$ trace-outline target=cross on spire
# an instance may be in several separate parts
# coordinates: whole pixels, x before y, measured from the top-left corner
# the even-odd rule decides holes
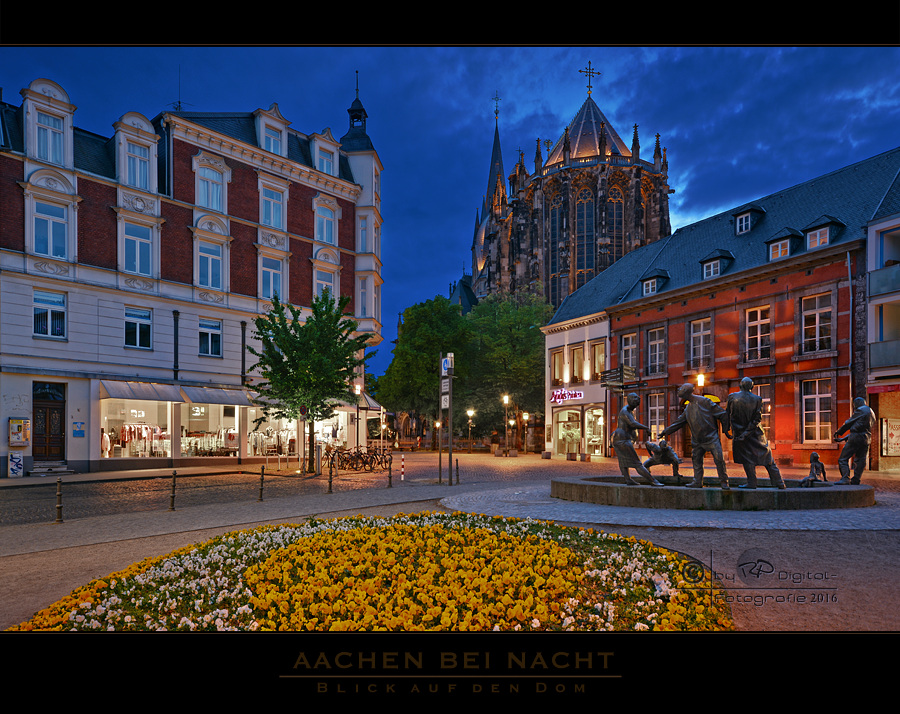
[[[588,90],[588,95],[590,95],[592,90],[592,86],[591,81],[594,76],[598,76],[601,74],[599,71],[592,69],[590,60],[586,69],[580,69],[579,72],[585,74],[588,78],[588,82],[587,86]]]
[[[500,99],[499,94],[497,90],[495,90],[495,94],[493,98],[492,98],[495,104],[495,119],[497,119],[499,115],[499,103]]]

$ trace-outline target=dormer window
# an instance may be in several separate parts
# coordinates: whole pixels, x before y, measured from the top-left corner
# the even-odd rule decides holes
[[[60,165],[64,163],[64,122],[62,118],[39,111],[37,115],[37,158]]]
[[[750,217],[750,213],[746,213],[739,215],[736,219],[736,234],[741,234],[749,232],[751,224]]]
[[[713,260],[703,264],[703,279],[710,279],[719,276],[721,272],[721,260]]]
[[[789,239],[783,239],[770,244],[769,251],[769,260],[773,261],[789,256]]]
[[[282,137],[281,132],[276,129],[267,126],[265,129],[264,148],[268,151],[281,156]]]
[[[828,228],[824,227],[816,230],[810,231],[807,235],[807,245],[808,249],[812,249],[824,246],[828,244]]]
[[[333,152],[320,148],[318,156],[318,169],[324,173],[331,175],[334,175],[334,156]]]
[[[642,292],[644,296],[652,295],[656,293],[658,288],[658,282],[657,278],[653,278],[643,281],[643,288]]]

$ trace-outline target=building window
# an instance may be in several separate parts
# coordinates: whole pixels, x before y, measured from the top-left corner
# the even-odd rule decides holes
[[[746,213],[738,216],[736,222],[736,234],[742,234],[750,231],[750,214]]]
[[[268,151],[281,156],[281,144],[282,140],[281,136],[281,132],[276,129],[267,126],[265,129],[264,139],[265,149]]]
[[[830,443],[832,439],[831,412],[831,378],[802,381],[803,417],[803,441],[809,443]]]
[[[621,342],[621,363],[623,366],[637,368],[638,366],[637,339],[637,334],[622,335]]]
[[[37,155],[39,159],[57,164],[63,164],[64,148],[64,136],[63,131],[64,123],[62,118],[38,111],[37,116]]]
[[[33,335],[58,338],[66,338],[66,296],[62,293],[39,290],[33,290]]]
[[[324,206],[316,206],[316,240],[333,245],[335,241],[334,231],[335,214],[333,210]]]
[[[707,279],[716,277],[720,275],[720,260],[714,260],[703,264],[703,278]]]
[[[325,270],[317,269],[316,272],[316,295],[321,297],[324,292],[328,290],[332,298],[336,300],[335,277],[334,273]]]
[[[655,328],[648,331],[647,336],[647,346],[648,350],[647,369],[647,374],[655,374],[664,372],[666,363],[665,332],[665,328]]]
[[[605,341],[591,343],[590,349],[591,359],[591,379],[596,381],[600,379],[602,373],[606,368],[606,345]]]
[[[323,149],[319,149],[318,156],[318,170],[329,175],[334,175],[334,154],[331,152]]]
[[[564,379],[564,364],[563,353],[560,349],[551,353],[550,357],[551,375],[551,382],[554,387],[562,384]]]
[[[152,273],[152,229],[148,226],[126,222],[124,226],[124,271],[149,277]]]
[[[822,228],[809,232],[807,235],[807,244],[809,249],[817,248],[828,244],[828,228]]]
[[[218,211],[223,211],[223,176],[220,172],[208,167],[201,167],[198,172],[198,190],[197,201],[200,206]]]
[[[652,393],[647,396],[648,420],[648,425],[650,428],[650,440],[655,441],[659,439],[661,432],[666,428],[665,417],[665,393]]]
[[[373,290],[373,315],[374,319],[380,321],[380,284],[375,284]]]
[[[34,221],[34,253],[54,258],[67,259],[67,210],[64,206],[37,201],[34,205],[35,216]]]
[[[752,391],[762,399],[761,410],[761,420],[759,425],[762,430],[767,441],[768,441],[771,427],[772,389],[772,385],[767,383],[758,383],[753,386]]]
[[[604,268],[622,257],[625,251],[624,236],[624,195],[618,187],[614,187],[609,190],[607,201],[607,236],[609,241],[608,250],[605,254]]]
[[[584,381],[583,377],[585,368],[584,361],[584,349],[583,345],[577,345],[571,349],[570,356],[570,383],[579,384]]]
[[[198,285],[220,291],[223,287],[223,245],[216,243],[200,241],[198,248]]]
[[[135,144],[131,142],[126,142],[127,156],[127,170],[126,181],[128,185],[145,190],[149,190],[150,158],[150,149],[146,146]]]
[[[268,226],[279,229],[283,227],[283,193],[270,188],[264,187],[262,190],[263,211],[262,209],[262,223]]]
[[[592,192],[587,189],[582,189],[578,194],[576,201],[576,289],[582,286],[594,276],[596,243],[594,225],[594,198]]]
[[[152,314],[150,310],[126,306],[125,311],[124,334],[125,346],[146,349],[151,349]]]
[[[832,350],[832,317],[831,296],[830,292],[802,299],[802,315],[803,327],[802,337],[803,341],[802,350],[805,353],[828,350]]]
[[[768,306],[748,310],[746,314],[746,331],[747,357],[748,361],[767,359],[771,357],[770,337],[771,333],[770,310]]]
[[[368,277],[360,277],[359,298],[359,306],[356,313],[361,317],[367,317],[367,309]]]
[[[199,323],[199,355],[221,357],[222,355],[222,322],[218,320],[200,318]]]
[[[643,295],[647,296],[655,294],[657,291],[657,278],[654,278],[643,281]]]
[[[689,324],[690,360],[689,369],[695,369],[711,366],[711,350],[712,346],[711,335],[711,317],[699,320],[693,321]]]
[[[789,241],[785,239],[770,244],[769,253],[769,257],[770,261],[780,259],[788,256],[789,252]]]
[[[359,231],[359,252],[363,253],[368,252],[368,222],[366,217],[360,218]]]
[[[274,258],[264,256],[261,260],[261,274],[262,282],[261,289],[263,298],[271,299],[276,295],[281,295],[282,269],[282,261]]]

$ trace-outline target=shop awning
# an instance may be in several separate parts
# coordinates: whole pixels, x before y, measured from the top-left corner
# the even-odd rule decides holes
[[[230,389],[203,387],[183,387],[181,389],[188,401],[192,403],[207,404],[215,404],[239,406],[254,406],[245,391],[238,389]]]
[[[383,407],[378,403],[366,392],[361,393],[358,406],[360,410],[364,410],[380,412]],[[340,400],[334,403],[334,406],[340,408],[355,409],[358,405]]]
[[[173,402],[181,402],[185,401],[177,387],[170,385],[140,382],[131,381],[101,380],[100,398],[108,398]]]

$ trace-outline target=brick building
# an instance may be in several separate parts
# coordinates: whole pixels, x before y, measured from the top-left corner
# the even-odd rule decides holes
[[[269,423],[253,432],[255,409],[250,401],[253,319],[269,310],[273,294],[302,308],[326,288],[350,296],[353,313],[373,345],[380,343],[381,246],[380,159],[366,132],[366,112],[358,97],[350,104],[348,133],[337,140],[329,129],[304,135],[274,106],[247,112],[213,113],[166,111],[151,119],[130,110],[113,123],[110,137],[77,128],[74,105],[63,87],[42,78],[21,91],[21,105],[0,102],[0,419],[16,431],[0,450],[3,473],[54,463],[79,470],[179,465],[217,458],[239,462],[297,446],[297,424]],[[332,423],[315,425],[320,436],[355,443],[355,407],[340,410]]]
[[[593,398],[607,401],[607,413],[615,416],[622,403],[622,393],[634,391],[641,396],[639,421],[651,427],[653,439],[681,413],[674,394],[680,384],[690,382],[723,401],[745,375],[751,377],[765,405],[763,424],[778,463],[804,466],[815,450],[826,464],[836,464],[839,446],[831,435],[852,412],[852,399],[867,393],[870,344],[867,325],[867,244],[870,224],[899,196],[895,180],[900,169],[900,151],[890,151],[678,229],[671,236],[631,252],[564,302],[547,328],[599,314],[608,322],[608,369],[625,365],[636,369],[637,381]],[[670,437],[679,453],[690,455],[689,436],[680,432]],[[553,390],[553,353],[548,351],[548,399]],[[565,352],[578,347],[577,340],[566,341]],[[613,417],[607,431],[616,427]]]

